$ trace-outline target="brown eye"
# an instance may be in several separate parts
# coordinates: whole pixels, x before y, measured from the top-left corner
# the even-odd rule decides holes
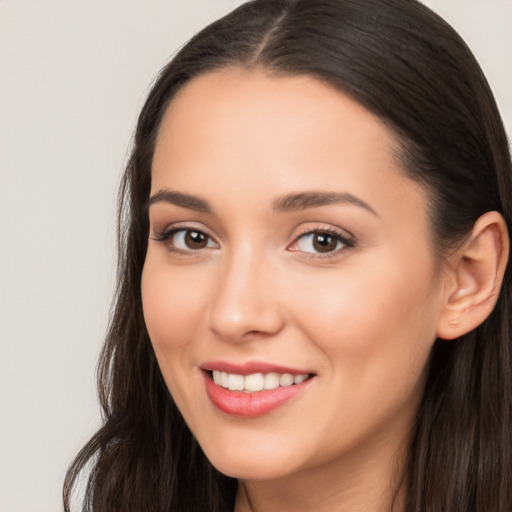
[[[334,251],[338,246],[339,240],[331,234],[327,233],[318,232],[318,233],[313,234],[313,241],[312,239],[314,249],[318,252],[323,253]]]
[[[327,230],[315,230],[299,236],[293,244],[289,248],[289,250],[320,255],[322,254],[331,253],[335,254],[344,249],[354,247],[354,241],[337,232],[331,232]]]
[[[189,230],[185,230],[184,242],[189,249],[196,249],[194,250],[201,249],[207,247],[209,238],[204,233],[197,231]]]
[[[208,234],[196,229],[188,229],[182,228],[168,231],[154,238],[155,240],[164,244],[171,251],[189,252],[198,251],[205,249],[219,248],[219,246]]]

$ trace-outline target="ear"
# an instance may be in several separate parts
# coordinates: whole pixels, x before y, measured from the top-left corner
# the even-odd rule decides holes
[[[508,259],[509,247],[509,238],[506,225],[502,216],[496,210],[484,214],[476,221],[470,236],[456,252],[447,259],[447,264],[442,311],[439,317],[437,329],[437,337],[444,339],[454,339],[467,333],[479,326],[491,313],[497,301]]]

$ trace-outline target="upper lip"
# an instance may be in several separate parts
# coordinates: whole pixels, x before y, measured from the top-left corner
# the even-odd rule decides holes
[[[211,371],[215,370],[233,374],[244,375],[248,375],[258,373],[272,373],[299,375],[315,373],[305,369],[298,369],[272,363],[256,361],[249,361],[239,364],[222,361],[208,361],[201,364],[201,368],[207,371]]]

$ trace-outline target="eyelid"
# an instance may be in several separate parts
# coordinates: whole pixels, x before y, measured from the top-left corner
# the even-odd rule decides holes
[[[327,258],[337,256],[341,253],[353,248],[356,246],[356,240],[353,234],[345,230],[340,229],[342,228],[335,228],[331,226],[317,226],[304,228],[294,236],[293,242],[286,249],[292,252],[299,252],[308,257],[315,258]],[[324,252],[326,253],[311,251],[302,251],[299,249],[290,249],[303,238],[311,235],[324,233],[334,237],[337,241],[341,242],[343,246],[332,251]]]
[[[219,248],[220,246],[215,237],[210,234],[208,229],[189,223],[176,223],[174,224],[168,225],[162,229],[154,230],[153,235],[151,239],[162,244],[166,245],[168,250],[173,252],[185,254],[195,254],[207,249]],[[197,232],[202,234],[205,236],[217,246],[215,247],[207,247],[196,249],[183,249],[175,246],[170,243],[171,240],[177,233],[189,231]]]
[[[151,238],[154,239],[166,236],[180,230],[186,230],[197,231],[203,233],[213,239],[216,238],[211,234],[211,230],[203,224],[199,222],[189,221],[177,221],[173,222],[164,224],[162,222],[159,226],[156,222],[151,228],[152,234]]]
[[[286,248],[288,251],[301,253],[303,256],[314,258],[327,258],[339,255],[339,254],[356,246],[356,240],[354,235],[347,230],[337,227],[316,224],[314,225],[303,226],[294,236],[293,240]],[[211,235],[209,229],[202,225],[198,226],[196,223],[178,222],[166,226],[160,230],[153,229],[153,236],[150,236],[154,241],[165,244],[177,233],[183,231],[195,231],[201,233],[217,246],[211,247],[183,249],[169,243],[167,248],[171,251],[186,254],[197,254],[206,249],[220,248],[220,245],[215,236]],[[327,252],[306,251],[292,248],[301,239],[307,236],[322,233],[332,236],[344,246]]]

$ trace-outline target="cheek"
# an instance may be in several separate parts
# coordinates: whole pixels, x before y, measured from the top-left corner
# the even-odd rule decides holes
[[[189,418],[193,416],[189,408],[190,378],[198,376],[190,373],[194,366],[194,356],[190,342],[196,334],[203,312],[203,306],[206,302],[204,289],[199,285],[198,272],[193,275],[184,268],[175,268],[157,259],[151,259],[148,254],[142,275],[141,288],[144,318],[150,339],[162,374],[171,395],[184,416]]]
[[[332,365],[344,366],[347,373],[360,379],[364,378],[366,368],[369,373],[389,370],[394,372],[406,364],[418,373],[424,368],[435,337],[438,290],[434,273],[430,260],[419,273],[417,265],[396,265],[396,254],[387,266],[384,255],[379,260],[379,265],[364,264],[355,266],[337,274],[324,275],[311,286],[307,286],[308,294],[296,295],[297,317],[302,329],[320,350],[328,354]]]
[[[158,356],[159,352],[178,349],[184,345],[197,324],[204,300],[204,287],[201,291],[200,281],[197,275],[192,275],[184,269],[174,269],[170,266],[151,259],[148,255],[142,276],[141,289],[144,317],[150,338]]]
[[[315,283],[316,292],[297,298],[297,318],[302,318],[300,328],[323,356],[329,388],[333,390],[332,397],[324,409],[330,416],[329,426],[345,422],[347,431],[363,434],[373,429],[377,430],[405,418],[407,426],[415,412],[423,392],[425,373],[435,334],[436,289],[426,285],[432,277],[427,271],[421,276],[408,275],[403,267],[396,272],[391,265],[385,272],[383,266],[373,272],[367,265],[364,274],[355,269],[336,279],[326,276]]]

